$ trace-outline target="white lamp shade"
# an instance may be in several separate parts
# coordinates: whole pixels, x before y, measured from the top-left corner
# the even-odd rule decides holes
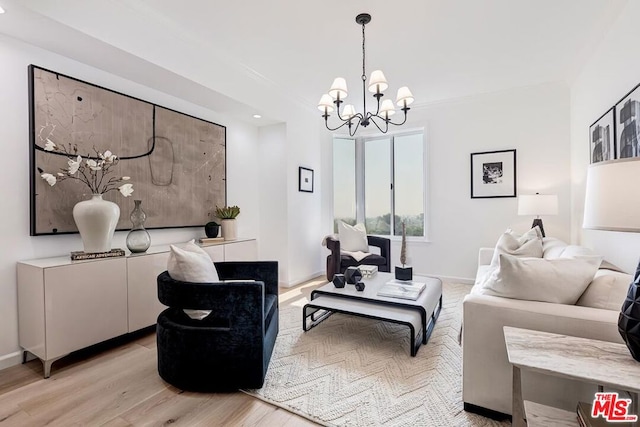
[[[558,199],[557,195],[543,195],[537,194],[535,195],[520,195],[518,198],[518,215],[532,215],[536,216],[545,215],[558,215]]]
[[[334,110],[332,97],[328,94],[323,94],[318,104],[318,109],[324,112],[326,111],[327,113],[332,112]]]
[[[344,78],[338,77],[334,81],[329,91],[329,95],[334,99],[338,98],[342,99],[346,98],[348,94],[346,81]]]
[[[383,117],[386,115],[387,117],[391,116],[396,113],[395,112],[395,108],[392,101],[389,99],[387,99],[382,102],[380,109],[379,115]]]
[[[344,119],[349,119],[355,115],[356,114],[354,105],[348,104],[344,106],[341,116]]]
[[[414,98],[411,92],[408,87],[405,86],[398,89],[397,94],[396,101],[396,105],[403,107],[407,106],[414,102]]]
[[[637,182],[640,177],[640,159],[634,159],[595,163],[589,167],[587,175],[584,216],[583,227],[589,229],[640,232],[640,187]]]
[[[381,93],[388,88],[388,84],[386,78],[381,70],[376,70],[371,73],[369,84],[369,91],[373,93]]]

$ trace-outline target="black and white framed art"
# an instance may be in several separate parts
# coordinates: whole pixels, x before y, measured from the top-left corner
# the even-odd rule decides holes
[[[516,149],[506,150],[485,152],[471,153],[471,198],[487,198],[516,197]]]
[[[615,105],[616,131],[616,140],[617,158],[621,158],[640,157],[640,85],[638,85],[626,95]]]
[[[611,160],[615,159],[615,139],[616,133],[615,112],[615,108],[612,107],[592,124],[589,129],[590,163],[594,163]]]
[[[306,192],[313,193],[314,187],[314,171],[311,169],[303,167],[299,167],[299,192]]]

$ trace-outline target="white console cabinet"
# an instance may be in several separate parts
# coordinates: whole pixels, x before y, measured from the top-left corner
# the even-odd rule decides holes
[[[45,378],[49,377],[52,363],[73,351],[156,324],[157,315],[165,308],[158,300],[156,278],[166,267],[169,254],[169,245],[150,248],[145,254],[129,254],[125,257],[80,261],[72,261],[67,257],[58,257],[19,262],[17,266],[19,331],[20,346],[43,361]],[[257,259],[257,243],[255,239],[240,239],[203,247],[214,262],[227,261],[249,261]]]

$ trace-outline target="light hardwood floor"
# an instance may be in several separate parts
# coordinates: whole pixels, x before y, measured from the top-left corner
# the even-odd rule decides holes
[[[36,360],[0,371],[0,426],[151,426],[162,425],[191,426],[314,426],[318,424],[240,392],[230,393],[200,393],[184,392],[163,382],[157,373],[155,334],[152,330],[133,337],[75,353],[54,363],[51,377],[44,380],[41,361]],[[284,307],[308,296],[311,290],[326,282],[323,278],[317,278],[294,288],[280,290],[280,305]]]

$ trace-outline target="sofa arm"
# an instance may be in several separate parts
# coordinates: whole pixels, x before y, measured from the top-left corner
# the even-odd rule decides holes
[[[466,295],[463,304],[463,399],[465,403],[504,413],[511,414],[512,390],[512,368],[508,360],[504,338],[503,327],[508,326],[620,343],[623,342],[617,330],[618,311],[588,307],[519,300],[483,295]],[[545,404],[574,410],[576,399],[580,398],[585,399],[592,385],[523,372],[523,394],[526,399]]]
[[[493,257],[494,252],[495,248],[481,248],[479,249],[478,258],[478,265],[490,265]]]
[[[278,261],[228,261],[226,262],[218,262],[214,263],[219,276],[220,280],[240,280],[244,279],[264,282],[265,293],[269,294],[278,295]]]

